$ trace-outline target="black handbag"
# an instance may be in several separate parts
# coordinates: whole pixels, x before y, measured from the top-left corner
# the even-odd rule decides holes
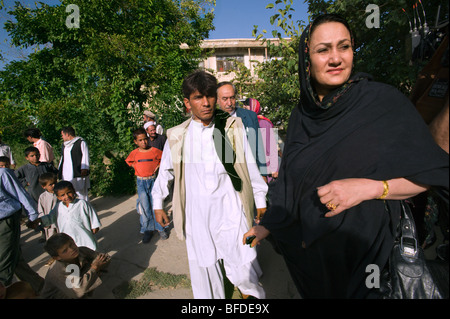
[[[387,265],[382,274],[380,281],[380,286],[381,298],[386,299],[448,299],[449,295],[449,273],[448,262],[436,260],[426,260],[423,250],[418,244],[415,225],[409,205],[405,201],[401,201],[402,214],[399,226],[399,231]]]

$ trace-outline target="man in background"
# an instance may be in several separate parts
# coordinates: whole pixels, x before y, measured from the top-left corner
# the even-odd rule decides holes
[[[64,142],[62,148],[59,166],[58,178],[72,183],[77,194],[78,198],[88,201],[88,191],[90,187],[89,170],[89,152],[87,143],[83,138],[76,136],[75,131],[72,127],[66,127],[61,130],[61,135]]]
[[[236,106],[235,86],[230,82],[222,82],[218,84],[217,95],[217,102],[220,109],[228,113],[232,116],[241,118],[246,130],[247,138],[251,148],[253,156],[255,159],[261,174],[264,178],[266,180],[267,171],[266,166],[264,146],[262,142],[262,138],[259,129],[259,125],[256,113],[252,111],[242,108]]]

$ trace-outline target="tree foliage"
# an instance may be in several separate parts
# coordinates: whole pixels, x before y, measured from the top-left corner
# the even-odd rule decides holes
[[[196,61],[201,57],[200,41],[207,37],[212,27],[213,14],[210,6],[215,4],[215,0],[62,0],[60,5],[54,6],[39,3],[34,10],[17,3],[9,14],[14,18],[6,22],[5,29],[10,33],[12,45],[20,47],[36,47],[26,60],[10,62],[0,74],[0,100],[6,112],[0,118],[4,136],[20,136],[25,126],[37,126],[52,145],[60,145],[60,129],[64,126],[73,126],[78,135],[86,139],[91,151],[93,186],[94,193],[107,193],[113,191],[115,179],[130,181],[130,170],[122,164],[124,158],[133,147],[132,132],[140,121],[145,103],[150,101],[150,107],[156,108],[163,124],[169,126],[182,120],[182,112],[174,107],[180,95],[181,83],[185,75],[197,67]],[[72,23],[77,17],[74,10],[68,10],[68,5],[76,5],[79,10],[79,26],[74,28]],[[192,50],[187,51],[180,48],[181,43],[187,43]]]

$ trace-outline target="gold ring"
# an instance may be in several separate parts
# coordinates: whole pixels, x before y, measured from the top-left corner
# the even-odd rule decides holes
[[[330,202],[326,204],[326,206],[329,210],[333,211],[337,209],[336,208],[339,206],[335,204],[334,204]]]

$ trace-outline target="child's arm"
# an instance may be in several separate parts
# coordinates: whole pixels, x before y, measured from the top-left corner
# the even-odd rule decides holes
[[[86,202],[85,201],[86,204],[85,213],[88,218],[90,224],[90,228],[94,234],[98,232],[99,228],[101,225],[101,223],[97,214],[97,213],[90,203]]]
[[[40,195],[38,201],[38,211],[39,217],[40,217],[44,215],[45,215],[45,211],[43,202],[44,200],[43,201],[43,197],[42,195],[46,193],[44,193]]]
[[[125,161],[127,164],[129,166],[134,168],[135,162],[135,151],[132,151],[129,155],[125,160]]]
[[[58,204],[56,204],[54,208],[46,215],[41,216],[39,219],[39,221],[42,225],[42,226],[46,227],[57,223],[57,216]]]

